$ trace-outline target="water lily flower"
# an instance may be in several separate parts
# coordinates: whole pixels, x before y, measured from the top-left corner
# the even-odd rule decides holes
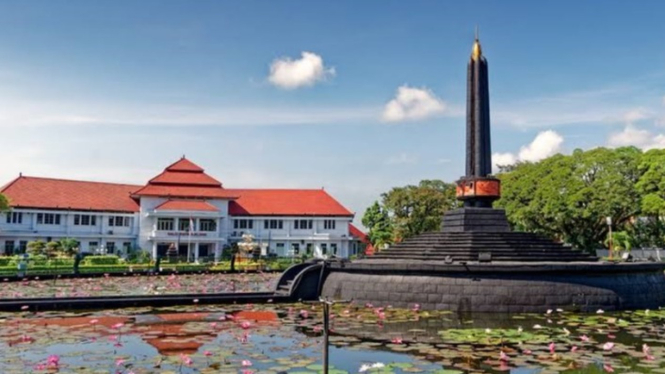
[[[420,304],[414,304],[413,308],[412,306],[412,311],[417,312],[420,310]]]
[[[212,352],[211,352],[207,350],[206,349],[203,353],[205,357],[206,356],[207,357],[212,356]]]
[[[125,325],[122,323],[117,323],[113,325],[112,328],[115,329],[119,329],[123,327]]]
[[[365,372],[371,369],[370,365],[364,364],[359,368],[359,372]]]
[[[517,332],[520,334],[523,332],[523,328],[520,326],[518,326]]]
[[[562,329],[565,335],[568,336],[572,333],[565,327]]]
[[[396,344],[402,344],[403,342],[402,338],[398,337],[394,337],[393,339],[392,337],[391,343]]]
[[[642,351],[645,356],[646,360],[650,360],[648,361],[654,360],[654,356],[650,355],[650,348],[645,342],[642,346]]]
[[[528,349],[524,349],[522,352],[523,354],[527,354],[528,355],[532,354],[532,351]]]
[[[552,341],[548,346],[550,353],[553,354],[555,353],[555,345]]]
[[[615,339],[616,337],[616,336],[612,334],[608,334],[607,337],[610,339]]]
[[[574,346],[571,347],[571,352],[576,352],[578,349],[578,347],[574,345]]]
[[[485,333],[490,334],[492,330],[490,328],[486,328],[485,331]]]
[[[588,342],[590,340],[588,336],[584,335],[582,335],[581,337],[580,335],[580,340],[584,342]]]
[[[124,364],[125,360],[121,358],[116,359],[116,363],[115,361],[116,366],[120,366]]]
[[[93,319],[88,322],[92,325],[98,324],[97,323],[99,322],[98,319]]]
[[[27,305],[23,305],[21,308],[21,310],[25,310],[24,311],[29,309],[29,306]]]
[[[548,313],[548,315],[552,313],[554,311],[552,309],[548,309],[546,313],[547,315]]]
[[[48,366],[57,367],[59,366],[59,362],[60,358],[58,355],[50,355],[47,360],[47,364]]]
[[[505,352],[501,351],[500,352],[500,356],[499,360],[503,362],[507,362],[509,359],[508,355]]]
[[[251,327],[251,323],[248,321],[243,321],[240,325],[242,329],[246,329],[245,330],[250,328]]]
[[[607,351],[612,350],[615,344],[611,342],[607,342],[603,345],[603,349]]]
[[[604,363],[603,368],[606,372],[610,373],[614,372],[614,370],[610,364],[605,364]]]
[[[183,354],[180,355],[180,356],[182,363],[188,366],[191,366],[193,363],[193,361],[190,356]]]
[[[251,361],[247,360],[242,360],[241,365],[244,367],[252,366],[252,365]]]
[[[541,329],[542,327],[541,325],[537,324],[536,324],[532,327],[535,329]]]
[[[308,319],[309,312],[306,310],[301,310],[299,314],[300,316],[301,317],[306,319],[307,317]]]
[[[598,309],[596,313],[599,314],[603,314],[604,312],[604,310],[600,309]]]
[[[564,312],[564,310],[560,308],[557,308],[556,311],[560,313]]]

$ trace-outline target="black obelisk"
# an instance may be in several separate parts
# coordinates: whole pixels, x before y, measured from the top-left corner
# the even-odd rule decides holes
[[[492,203],[500,197],[500,180],[491,175],[492,170],[490,128],[489,88],[488,81],[488,62],[482,54],[480,43],[476,35],[467,69],[466,164],[466,175],[457,181],[456,199],[463,201],[465,207],[446,212],[442,220],[442,231],[447,232],[467,232],[471,231],[494,232],[505,232],[510,230],[504,211],[492,208]]]
[[[467,107],[466,124],[467,128],[466,155],[466,175],[458,181],[457,198],[464,201],[464,206],[469,207],[491,208],[493,201],[499,198],[500,186],[498,179],[491,177],[492,168],[491,153],[488,71],[487,61],[482,54],[481,45],[476,35],[467,69]]]

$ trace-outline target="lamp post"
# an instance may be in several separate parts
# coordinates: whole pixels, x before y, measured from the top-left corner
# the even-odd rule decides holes
[[[612,230],[612,219],[609,215],[607,218],[606,216],[606,222],[608,226],[608,241],[609,255],[609,259],[612,260],[613,259]]]

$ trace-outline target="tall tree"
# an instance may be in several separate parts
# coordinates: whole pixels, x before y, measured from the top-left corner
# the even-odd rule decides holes
[[[382,206],[389,213],[394,229],[394,236],[397,241],[425,232],[439,230],[442,216],[445,212],[458,206],[458,202],[455,196],[455,185],[438,180],[423,180],[417,186],[413,185],[402,187],[396,187],[382,195]]]
[[[368,238],[373,248],[380,249],[386,244],[392,243],[393,235],[393,231],[391,222],[387,212],[380,205],[376,200],[365,212],[362,219],[362,223],[368,230]]]
[[[510,221],[519,230],[532,231],[562,240],[583,249],[591,250],[603,245],[607,232],[606,217],[611,217],[613,224],[617,230],[623,229],[629,224],[629,220],[640,213],[640,195],[635,187],[640,175],[638,168],[641,152],[633,147],[614,149],[598,148],[587,151],[575,150],[572,155],[557,155],[536,163],[522,163],[517,165],[508,172],[499,174],[503,184],[502,198],[497,202],[497,206],[505,208]]]
[[[9,210],[9,208],[10,208],[8,199],[4,195],[0,193],[0,212],[3,212]]]

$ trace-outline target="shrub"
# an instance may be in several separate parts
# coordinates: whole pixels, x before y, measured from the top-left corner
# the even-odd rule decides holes
[[[115,255],[95,255],[93,256],[86,256],[82,262],[83,265],[119,265],[120,261],[119,257]]]
[[[0,259],[0,267],[16,267],[17,264],[19,260],[19,256],[1,256]]]

